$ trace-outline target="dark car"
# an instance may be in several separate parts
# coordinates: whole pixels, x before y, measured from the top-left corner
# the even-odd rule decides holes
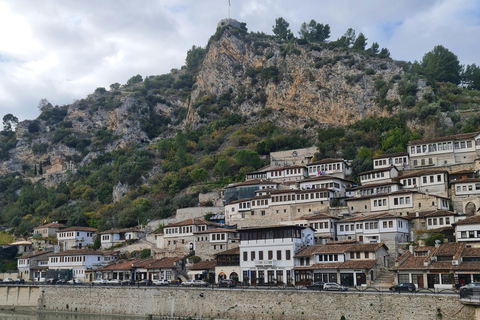
[[[25,282],[25,280],[21,278],[17,278],[15,281],[16,284],[24,284]]]
[[[154,283],[149,279],[143,279],[139,281],[138,284],[141,285],[151,286]]]
[[[59,283],[60,285],[67,284],[67,280],[63,279],[58,279],[56,282],[57,286]]]
[[[389,290],[393,292],[399,292],[403,291],[414,292],[416,291],[416,287],[415,284],[411,283],[400,283],[396,285],[390,287]]]
[[[134,285],[136,284],[135,280],[131,279],[126,279],[128,280],[123,280],[121,283],[122,286],[130,285]]]
[[[480,296],[480,282],[473,282],[459,288],[460,299],[461,298],[469,298],[474,295],[479,296]]]
[[[235,281],[233,280],[227,279],[223,279],[225,280],[220,280],[218,284],[219,287],[235,287],[236,285]]]
[[[308,287],[306,288],[313,290],[323,290],[324,288],[325,283],[323,282],[315,282],[306,286]]]

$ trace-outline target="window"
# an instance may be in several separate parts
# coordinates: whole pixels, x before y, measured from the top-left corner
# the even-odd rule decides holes
[[[248,261],[248,252],[244,251],[246,252],[243,252],[243,261]]]
[[[277,260],[282,260],[282,255],[281,252],[282,254],[281,250],[277,250]]]
[[[387,228],[387,221],[383,221],[383,228]]]
[[[365,255],[365,259],[368,259],[369,257],[369,252],[365,252],[364,255]]]
[[[273,258],[273,252],[274,251],[270,250],[268,252],[268,260],[272,260]]]
[[[285,259],[287,260],[291,260],[291,251],[290,250],[286,250]]]
[[[263,251],[259,251],[258,257],[259,255],[259,260],[263,260],[264,259],[263,255]]]
[[[359,259],[361,258],[360,253],[361,252],[356,252],[356,258]]]
[[[389,228],[393,228],[393,221],[389,221],[388,224],[389,224]]]
[[[251,261],[254,261],[255,259],[255,251],[251,251]]]

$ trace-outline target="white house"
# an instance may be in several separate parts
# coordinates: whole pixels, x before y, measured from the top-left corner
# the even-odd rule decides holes
[[[276,226],[239,229],[240,237],[240,281],[250,282],[253,286],[258,283],[292,283],[293,280],[294,256],[302,247],[306,246],[313,245],[314,230],[309,227],[303,227],[290,225],[288,226]]]
[[[361,185],[384,183],[392,182],[392,180],[398,176],[399,171],[394,165],[389,167],[376,169],[370,171],[359,173],[360,180]]]
[[[290,181],[299,181],[304,179],[308,177],[308,171],[306,166],[300,165],[294,165],[296,166],[291,166],[272,169],[266,170],[267,178],[268,179],[275,182],[281,182],[279,183]]]
[[[445,137],[410,141],[407,146],[410,160],[411,168],[448,166],[463,163],[472,163],[480,154],[480,132],[461,134]]]
[[[66,228],[57,231],[57,237],[58,243],[61,251],[73,249],[81,249],[88,245],[92,245],[94,240],[96,229],[88,227],[77,227],[72,227]]]
[[[464,243],[468,246],[473,247],[480,247],[480,215],[476,215],[456,222],[452,224],[455,228],[455,232],[456,238],[458,243]]]
[[[447,197],[448,195],[448,172],[445,170],[440,170],[426,170],[410,173],[403,171],[397,179],[402,185],[402,189],[407,190],[416,190],[423,193],[436,194]]]
[[[347,193],[347,190],[351,189],[355,184],[355,182],[341,178],[330,175],[321,175],[321,176],[309,178],[299,182],[299,187],[301,190],[318,189],[328,189],[334,191],[334,197],[338,198],[345,197]]]
[[[341,159],[324,159],[307,164],[306,166],[308,169],[308,177],[315,177],[323,175],[328,175],[337,177],[343,179],[345,179],[346,176],[351,174],[351,168],[345,160]]]
[[[85,275],[86,269],[95,269],[101,267],[103,263],[103,254],[102,252],[90,249],[79,249],[77,250],[72,250],[62,251],[58,253],[53,254],[49,256],[48,268],[56,270],[57,269],[71,269],[73,274],[73,278],[78,279],[82,281],[86,280]]]
[[[480,208],[480,178],[470,178],[462,180],[456,180],[451,182],[452,198],[455,207],[460,211],[464,213],[469,216],[477,214],[477,212]]]
[[[101,248],[108,248],[120,243],[123,243],[128,240],[133,240],[142,238],[145,234],[145,226],[136,226],[136,227],[120,229],[112,229],[101,232],[99,234],[101,241]]]
[[[372,158],[374,167],[374,169],[387,168],[393,165],[397,167],[400,170],[404,169],[409,167],[409,160],[408,153],[406,152],[402,152],[400,153],[386,154],[377,156]]]

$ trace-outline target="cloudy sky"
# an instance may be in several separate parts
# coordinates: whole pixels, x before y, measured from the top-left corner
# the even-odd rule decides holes
[[[99,87],[109,88],[110,84],[117,82],[124,84],[132,76],[138,74],[145,76],[167,73],[173,68],[180,68],[184,63],[187,50],[193,45],[205,46],[209,38],[215,31],[217,23],[228,15],[228,0],[41,0],[0,0],[0,94],[0,117],[10,112],[22,120],[35,118],[39,115],[38,106],[40,99],[46,98],[54,105],[64,105],[85,97]],[[457,55],[462,64],[480,64],[480,0],[366,0],[362,1],[354,0],[231,0],[230,17],[246,23],[249,31],[259,31],[271,34],[275,18],[282,17],[288,21],[293,32],[297,34],[301,23],[313,19],[320,23],[329,24],[331,28],[331,39],[335,40],[351,27],[358,33],[363,32],[368,39],[368,46],[374,41],[389,49],[394,59],[410,61],[419,60],[436,45],[441,44]]]

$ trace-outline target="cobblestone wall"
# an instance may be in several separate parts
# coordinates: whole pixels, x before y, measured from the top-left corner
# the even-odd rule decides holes
[[[159,316],[251,320],[276,319],[280,320],[341,319],[342,315],[347,320],[393,319],[400,320],[423,319],[445,319],[468,320],[475,319],[475,308],[468,306],[463,306],[456,295],[452,297],[387,293],[383,294],[332,293],[318,292],[226,289],[228,290],[202,288],[198,289],[139,287],[99,287],[81,286],[75,287],[45,286],[43,295],[36,289],[34,298],[30,293],[30,302],[41,295],[38,306],[44,310],[86,313],[138,315],[154,315]],[[13,292],[6,294],[5,287],[0,287],[1,306],[5,304],[5,296],[18,296]],[[28,291],[24,290],[20,295],[28,295]],[[11,306],[14,299],[7,298]]]

